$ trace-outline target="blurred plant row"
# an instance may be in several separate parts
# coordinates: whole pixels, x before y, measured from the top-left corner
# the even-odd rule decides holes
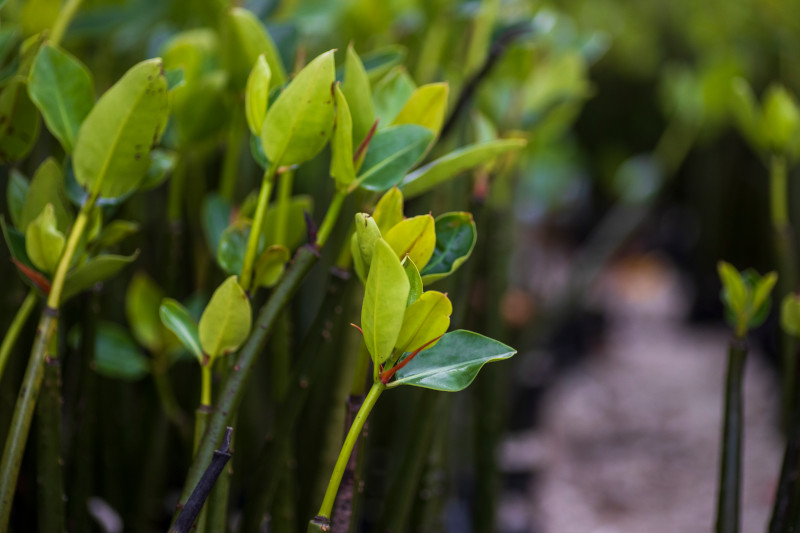
[[[4,288],[0,315],[7,330],[0,346],[0,424],[4,445],[0,476],[0,529],[53,531],[132,530],[216,531],[442,531],[466,520],[475,531],[496,531],[499,484],[496,449],[508,424],[512,360],[481,368],[521,350],[526,358],[578,308],[605,265],[650,218],[694,148],[705,149],[736,126],[769,171],[769,211],[777,249],[778,290],[790,318],[797,274],[788,177],[797,158],[800,118],[791,90],[797,86],[794,3],[717,5],[570,1],[554,8],[522,0],[349,2],[255,1],[236,7],[222,1],[6,0],[0,9],[0,153],[7,177],[2,228],[10,262],[0,261]],[[599,197],[602,212],[571,253],[570,271],[547,295],[526,296],[522,313],[510,310],[538,273],[513,268],[521,227],[545,227],[580,213]],[[725,268],[726,302],[736,330],[734,359],[743,371],[740,340],[766,315],[764,303],[775,281]],[[785,428],[794,428],[796,330],[787,317],[782,342]],[[731,474],[722,479],[720,522],[735,528],[737,425],[725,431]],[[610,102],[589,81],[590,67],[598,81],[622,79],[642,91]],[[776,501],[793,501],[787,523],[800,519],[800,490],[787,480]],[[729,412],[736,413],[736,379],[729,386]],[[787,477],[800,446],[789,441]]]

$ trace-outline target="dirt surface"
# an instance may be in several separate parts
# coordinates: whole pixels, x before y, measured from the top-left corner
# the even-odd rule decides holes
[[[596,297],[611,319],[603,346],[557,380],[543,403],[541,424],[536,430],[509,438],[500,454],[507,472],[529,469],[536,473],[527,495],[504,500],[501,530],[546,533],[664,533],[713,531],[721,416],[728,330],[722,327],[690,327],[683,318],[688,297],[677,278],[668,271],[644,273],[616,272]],[[780,464],[782,440],[776,429],[777,384],[759,353],[751,353],[746,370],[745,397],[746,404],[742,532],[765,532]]]

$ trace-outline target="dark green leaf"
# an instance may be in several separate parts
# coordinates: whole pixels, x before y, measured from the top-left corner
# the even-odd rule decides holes
[[[139,253],[138,251],[129,256],[113,255],[99,255],[90,259],[67,274],[61,301],[64,302],[73,296],[91,288],[97,283],[106,281],[114,276],[138,257]]]
[[[427,285],[445,277],[454,272],[470,255],[475,245],[477,237],[477,229],[471,214],[466,212],[451,212],[438,216],[435,221],[436,243],[433,255],[421,272],[423,283]]]
[[[150,165],[144,179],[137,190],[141,191],[145,191],[153,189],[161,185],[169,177],[178,161],[178,154],[171,151],[160,149],[153,149],[150,154]]]
[[[6,193],[9,213],[12,222],[15,227],[20,227],[21,217],[23,206],[29,190],[29,183],[26,177],[16,169],[12,169],[9,173],[9,180],[7,186]]]
[[[375,115],[379,120],[379,127],[386,127],[390,125],[416,89],[416,85],[403,67],[397,67],[393,69],[374,86],[373,101]]]
[[[242,270],[250,232],[250,221],[240,220],[231,225],[222,233],[216,255],[217,261],[220,266],[226,273],[238,275]]]
[[[163,300],[159,310],[159,315],[162,322],[198,360],[202,365],[203,359],[203,355],[200,343],[197,323],[186,308],[178,302],[172,299],[167,298]]]
[[[203,229],[207,245],[211,253],[216,256],[220,241],[223,233],[230,223],[231,214],[232,208],[229,202],[218,195],[211,193],[204,199],[201,215]]]
[[[16,77],[5,86],[0,94],[0,161],[7,163],[23,159],[32,148],[38,136],[40,122],[37,109],[29,97],[24,78]]]
[[[163,291],[152,279],[143,272],[137,272],[133,277],[128,287],[125,300],[125,310],[128,323],[136,340],[153,353],[159,353],[164,347],[164,338],[162,326],[159,316],[159,307],[164,296]]]
[[[399,125],[382,130],[375,134],[370,144],[361,168],[361,172],[355,183],[359,187],[367,190],[382,192],[400,183],[405,175],[425,151],[429,143],[433,138],[433,132],[421,126],[415,125]]]
[[[28,89],[31,99],[40,110],[48,128],[61,143],[67,153],[72,153],[80,126],[89,113],[95,101],[94,85],[90,72],[80,61],[57,46],[45,42],[39,50],[33,63],[29,77]]]
[[[149,359],[145,356],[125,329],[115,324],[101,321],[98,325],[95,341],[94,370],[106,377],[128,381],[136,381],[147,375],[150,369]]]
[[[414,359],[396,373],[396,379],[387,386],[394,387],[401,385],[410,385],[442,391],[458,391],[467,387],[474,379],[484,364],[509,358],[515,354],[516,350],[499,342],[470,331],[458,330],[446,334],[432,347],[419,353]]]

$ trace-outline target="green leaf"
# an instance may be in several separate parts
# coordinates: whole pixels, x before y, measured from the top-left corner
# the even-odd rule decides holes
[[[25,247],[25,238],[23,233],[16,229],[7,225],[3,216],[0,214],[0,226],[11,257],[25,266],[34,269],[33,264],[27,254]]]
[[[278,97],[267,113],[261,134],[261,138],[265,153],[270,162],[277,165],[296,165],[309,160],[322,150],[330,137],[334,120],[334,110],[332,88],[335,76],[334,65],[334,51],[331,50],[320,55],[304,68]]]
[[[363,55],[361,59],[363,66],[367,73],[370,83],[374,83],[386,76],[392,69],[402,64],[406,57],[407,53],[406,48],[400,45],[389,45],[374,50]]]
[[[222,233],[216,254],[217,262],[224,271],[229,274],[239,275],[242,269],[251,227],[250,221],[240,219],[233,223]]]
[[[747,306],[748,292],[739,272],[730,264],[721,260],[718,264],[718,273],[723,286],[724,295],[723,300],[733,313],[738,316],[745,312]]]
[[[762,114],[752,89],[745,79],[737,78],[732,81],[730,107],[734,118],[741,132],[755,150],[761,150],[765,148],[766,139],[763,124]]]
[[[271,72],[271,83],[272,87],[283,85],[286,80],[286,73],[275,44],[261,23],[254,14],[243,8],[235,7],[228,12],[223,23],[223,61],[230,76],[231,86],[236,90],[241,90],[245,88],[248,76],[258,57],[263,54]]]
[[[376,84],[373,96],[374,113],[379,120],[379,125],[384,126],[390,125],[401,110],[416,88],[415,84],[406,71],[404,67],[398,67],[394,68]]]
[[[160,149],[153,149],[150,153],[150,164],[147,173],[138,190],[142,192],[154,189],[161,185],[170,176],[178,161],[179,156],[176,152]]]
[[[206,242],[211,253],[216,257],[220,242],[223,234],[230,222],[232,208],[229,202],[216,194],[212,193],[207,196],[204,200],[201,212],[201,220]]]
[[[37,269],[47,273],[55,272],[66,240],[64,234],[57,229],[55,216],[52,204],[47,203],[40,215],[29,224],[25,233],[25,242],[27,255]]]
[[[389,383],[389,387],[404,385],[410,385],[442,391],[459,391],[469,386],[485,363],[507,359],[515,354],[516,350],[499,342],[470,331],[457,330],[446,334],[431,348],[421,352],[403,368],[397,371],[395,380]]]
[[[358,253],[365,268],[365,275],[368,271],[373,257],[373,252],[377,242],[381,239],[381,233],[374,219],[365,213],[357,213],[355,216],[355,236],[358,249]]]
[[[61,300],[62,303],[74,296],[85,290],[91,289],[95,284],[106,281],[113,277],[129,264],[136,260],[139,254],[138,250],[133,254],[127,256],[107,254],[99,255],[88,260],[71,271],[67,275],[64,289]]]
[[[31,99],[41,112],[48,129],[61,143],[67,153],[72,153],[80,126],[94,105],[95,95],[92,77],[88,69],[76,58],[53,44],[45,43],[39,50],[35,58],[29,75],[28,90]]]
[[[382,130],[376,133],[371,141],[361,168],[361,172],[354,185],[367,190],[381,192],[387,190],[401,182],[408,171],[424,153],[428,145],[433,138],[433,132],[421,126],[413,125],[399,125]]]
[[[375,115],[372,102],[370,80],[363,65],[351,42],[347,49],[345,63],[345,74],[342,86],[342,92],[346,99],[351,112],[353,129],[352,130],[353,140],[359,144],[366,136],[375,121]]]
[[[467,212],[453,212],[443,214],[436,218],[435,223],[436,243],[433,255],[421,272],[423,284],[427,285],[452,274],[464,262],[468,259],[474,248],[477,238],[477,229],[471,214]]]
[[[165,327],[172,331],[185,347],[197,358],[198,362],[203,363],[203,354],[199,338],[198,325],[187,309],[181,303],[169,298],[164,298],[159,308],[159,314],[161,321]]]
[[[149,155],[151,148],[160,138],[166,125],[168,114],[167,88],[160,59],[152,59],[140,63],[131,68],[118,82],[102,95],[81,126],[77,138],[73,162],[76,180],[86,190],[107,198],[121,197],[135,190],[145,177],[150,163]]]
[[[419,299],[406,308],[402,327],[395,346],[397,353],[413,352],[427,343],[443,335],[448,329],[452,312],[452,305],[446,294],[435,291],[429,291],[422,293]]]
[[[522,139],[503,139],[470,145],[454,151],[408,174],[402,181],[400,187],[406,198],[412,198],[418,196],[439,184],[472,168],[490,161],[496,157],[510,151],[521,149],[526,145],[526,141]]]
[[[21,210],[18,228],[24,232],[28,226],[41,212],[45,205],[52,204],[56,220],[56,227],[63,232],[72,224],[72,215],[64,184],[64,176],[58,163],[52,157],[45,160],[38,168],[30,184],[26,198]]]
[[[431,129],[436,137],[441,130],[447,106],[449,88],[447,83],[432,83],[417,88],[411,95],[393,121],[393,125],[404,124],[416,124]]]
[[[371,265],[367,279],[361,317],[361,324],[364,335],[364,340],[376,366],[384,362],[391,357],[393,349],[401,329],[410,287],[406,273],[395,253],[384,240],[379,239],[375,245]]]
[[[384,237],[386,241],[398,255],[400,259],[407,255],[411,258],[415,265],[424,270],[433,253],[436,243],[435,221],[431,215],[422,215],[406,219],[392,227]]]
[[[272,244],[281,244],[292,250],[305,241],[307,237],[307,233],[305,213],[313,213],[313,197],[306,195],[298,195],[291,198],[287,206],[285,233],[282,243],[277,241],[278,236],[276,232],[278,225],[277,220],[281,213],[277,201],[271,203],[267,211],[262,228],[262,239],[259,245],[259,252]]]
[[[368,272],[368,268],[362,256],[359,245],[358,236],[354,231],[350,240],[351,250],[351,254],[353,261],[353,267],[362,284],[365,284]]]
[[[355,169],[353,161],[353,125],[348,104],[338,84],[335,88],[336,110],[336,121],[334,130],[331,140],[331,154],[330,173],[335,179],[337,188],[344,191],[355,179]]]
[[[265,153],[263,147],[260,137],[251,134],[250,139],[250,149],[251,155],[256,163],[262,168],[260,169],[266,170],[270,165]]]
[[[165,77],[167,81],[167,88],[169,92],[181,86],[185,85],[185,71],[181,68],[176,69],[165,69]]]
[[[126,317],[134,336],[138,342],[152,352],[159,353],[164,347],[164,338],[162,326],[159,316],[159,307],[164,296],[163,291],[150,277],[140,271],[134,275],[128,287],[125,302]]]
[[[388,231],[404,219],[403,210],[404,201],[402,192],[396,187],[391,187],[381,198],[376,205],[373,216],[381,232],[383,233]]]
[[[170,38],[162,48],[160,54],[163,59],[164,67],[167,71],[174,70],[182,70],[184,79],[186,85],[191,85],[205,74],[218,67],[219,44],[216,32],[209,28],[197,28],[181,32]]]
[[[8,211],[12,222],[15,227],[20,228],[21,218],[24,204],[29,191],[30,186],[26,177],[16,169],[9,170],[9,179],[6,190],[6,195],[8,207]]]
[[[173,115],[178,147],[189,147],[194,144],[217,138],[220,130],[224,128],[230,113],[230,107],[229,96],[227,92],[227,77],[223,71],[213,71],[176,89],[170,93],[171,111]]]
[[[94,370],[105,377],[130,381],[136,381],[149,374],[150,364],[149,359],[143,354],[128,333],[121,327],[115,324],[107,322],[100,322],[97,327],[95,341]]]
[[[92,243],[92,250],[101,250],[115,245],[138,232],[140,227],[138,223],[130,221],[120,220],[114,220],[102,229],[100,234]]]
[[[270,245],[258,258],[255,265],[255,281],[258,286],[270,288],[274,286],[280,279],[283,273],[286,264],[290,259],[290,254],[289,249],[282,245]]]
[[[40,125],[37,108],[31,101],[27,92],[25,79],[18,76],[10,81],[0,93],[0,161],[7,163],[23,159],[29,153],[38,137]]]
[[[410,288],[406,305],[407,307],[411,305],[419,299],[423,292],[423,283],[419,271],[413,261],[407,255],[403,260],[402,264],[408,279]]]
[[[238,283],[236,276],[230,276],[214,292],[199,321],[199,337],[203,352],[212,359],[236,350],[246,339],[249,333],[251,325],[251,309],[248,297]]]
[[[772,149],[779,152],[787,153],[791,151],[791,145],[800,131],[800,111],[794,98],[785,88],[779,85],[772,85],[767,90],[764,96],[763,109],[763,127],[769,144]]]
[[[752,309],[757,310],[761,308],[767,301],[773,288],[777,282],[778,276],[775,272],[771,272],[766,274],[758,280],[753,288],[752,305]]]
[[[245,90],[245,105],[246,117],[249,129],[253,135],[259,136],[263,126],[267,111],[269,96],[269,91],[271,80],[271,71],[263,53],[257,59],[252,69],[248,78]]]

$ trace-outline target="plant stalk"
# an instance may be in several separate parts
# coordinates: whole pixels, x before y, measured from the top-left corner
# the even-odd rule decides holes
[[[63,486],[63,470],[61,425],[61,377],[60,362],[57,356],[57,343],[54,335],[44,366],[43,393],[37,405],[37,462],[38,504],[37,511],[40,533],[61,533],[65,531],[65,500]]]
[[[743,437],[743,380],[747,351],[746,342],[741,338],[734,338],[731,342],[729,349],[728,365],[725,390],[725,404],[723,418],[720,471],[716,525],[715,533],[738,533],[740,517],[741,471]]]
[[[0,469],[0,531],[7,531],[18,476],[39,392],[42,382],[49,348],[57,328],[58,310],[67,272],[82,235],[87,225],[89,214],[97,197],[93,194],[81,209],[74,223],[55,273],[46,306],[41,315],[30,358],[27,366],[6,439]]]
[[[3,372],[8,359],[25,323],[26,323],[35,306],[37,298],[35,290],[31,289],[23,302],[20,306],[0,345],[0,382],[2,379]]]
[[[249,292],[252,285],[253,274],[253,269],[258,249],[259,241],[261,237],[261,230],[268,206],[277,168],[276,165],[270,165],[264,174],[260,191],[256,210],[250,231],[241,274],[241,284],[244,290]]]
[[[83,0],[67,0],[58,14],[50,33],[49,39],[52,44],[58,45],[62,39],[68,27],[78,10]]]
[[[360,435],[365,422],[379,397],[386,387],[379,381],[373,384],[351,426],[346,437],[335,466],[322,503],[316,517],[312,520],[312,524],[329,523],[330,517],[341,480],[354,447]]]
[[[239,158],[244,130],[243,117],[243,105],[236,101],[233,108],[227,136],[226,145],[222,166],[222,174],[220,178],[219,191],[220,196],[232,203],[234,198],[239,166]]]

